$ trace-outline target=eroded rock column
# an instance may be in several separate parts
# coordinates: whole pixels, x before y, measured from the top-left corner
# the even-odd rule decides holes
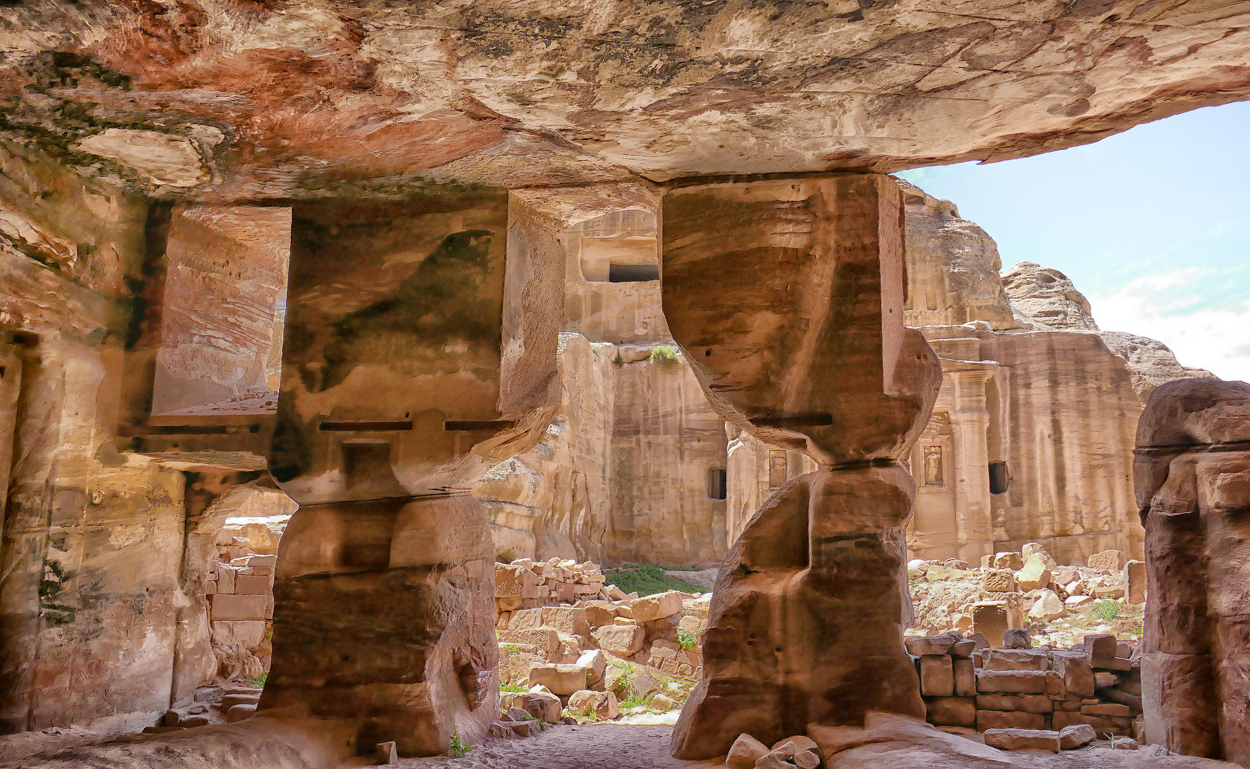
[[[1178,753],[1215,758],[1250,766],[1250,561],[1250,384],[1209,380],[1184,380],[1163,385],[1153,392],[1139,423],[1134,469],[1136,493],[1146,527],[1147,603],[1142,677],[1147,739]]]
[[[714,407],[729,420],[774,446],[803,451],[819,463],[819,471],[796,478],[775,494],[751,520],[720,571],[704,643],[705,675],[684,709],[673,738],[673,754],[690,760],[724,755],[743,731],[766,743],[806,731],[807,723],[862,725],[865,711],[880,710],[924,717],[917,676],[901,642],[910,607],[906,591],[904,529],[910,517],[915,485],[900,462],[928,418],[941,380],[937,359],[919,333],[903,328],[904,276],[903,215],[899,190],[891,178],[878,175],[849,175],[791,180],[693,186],[670,191],[663,202],[663,292],[666,319]]]
[[[352,724],[358,751],[371,753],[378,742],[395,741],[401,756],[443,754],[455,734],[466,744],[477,743],[497,714],[497,647],[493,625],[494,549],[481,504],[467,492],[487,468],[534,445],[545,428],[558,394],[554,352],[563,308],[548,299],[563,281],[563,255],[550,249],[506,248],[510,215],[506,191],[451,192],[396,204],[323,203],[295,206],[282,390],[269,470],[285,491],[300,503],[281,544],[275,582],[273,663],[259,709],[280,715],[343,719]]]

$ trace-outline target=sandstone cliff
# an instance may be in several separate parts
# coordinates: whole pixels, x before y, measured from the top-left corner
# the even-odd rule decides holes
[[[955,207],[909,186],[907,196],[910,303],[905,313],[908,324],[918,326],[943,360],[944,384],[932,418],[911,456],[918,487],[915,515],[909,534],[909,547],[926,558],[956,557],[970,559],[1040,540],[1063,563],[1077,563],[1095,551],[1116,548],[1141,558],[1143,535],[1131,491],[1130,474],[1135,425],[1150,392],[1164,381],[1212,375],[1182,366],[1163,343],[1126,333],[1100,331],[1088,301],[1063,272],[1024,261],[1000,274],[997,247],[984,230],[959,218]]]
[[[954,203],[931,196],[915,185],[900,181],[906,207],[906,231],[908,262],[909,299],[905,315],[908,326],[955,325],[981,320],[1000,330],[1023,326],[1014,315],[1000,275],[1001,263],[996,243],[980,226],[960,217]]]

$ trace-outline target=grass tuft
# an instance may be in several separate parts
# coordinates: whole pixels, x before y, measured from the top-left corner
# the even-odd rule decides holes
[[[661,567],[652,564],[628,565],[605,571],[605,583],[615,585],[625,593],[637,592],[640,597],[672,590],[694,593],[704,591],[702,587],[666,575]]]
[[[1099,619],[1105,621],[1110,621],[1115,619],[1120,613],[1120,602],[1114,599],[1103,599],[1094,603],[1091,610],[1092,614]]]
[[[655,363],[676,364],[680,362],[680,353],[676,347],[667,345],[657,345],[651,349],[649,358],[650,362]]]

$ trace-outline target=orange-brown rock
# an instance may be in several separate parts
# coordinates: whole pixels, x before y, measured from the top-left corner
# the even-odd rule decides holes
[[[673,336],[683,348],[713,407],[727,419],[766,442],[801,449],[824,464],[904,457],[922,426],[915,422],[930,409],[936,362],[918,332],[903,329],[904,279],[903,209],[898,186],[886,176],[853,176],[678,187],[663,199],[663,307]]]
[[[1005,547],[1016,549],[1040,540],[1061,563],[1081,564],[1093,553],[1113,548],[1140,558],[1144,536],[1129,480],[1137,420],[1151,391],[1165,382],[1211,374],[1182,366],[1162,343],[1128,334],[1098,331],[1087,300],[1064,274],[1026,261],[999,275],[1000,261],[993,239],[973,223],[961,218],[953,203],[934,198],[913,185],[902,184],[907,212],[908,299],[905,309],[906,323],[920,329],[942,360],[943,383],[933,415],[912,452],[911,463],[917,482],[916,512],[909,532],[909,546],[917,556],[929,559],[959,558],[971,562]]]
[[[1137,497],[1146,525],[1147,604],[1142,677],[1142,695],[1148,739],[1182,754],[1221,758],[1250,767],[1250,709],[1245,698],[1250,685],[1250,552],[1245,544],[1250,538],[1245,512],[1250,506],[1250,386],[1242,382],[1184,380],[1160,386],[1152,395],[1140,422],[1134,473]]]
[[[233,200],[355,193],[388,196],[419,190],[426,179],[522,186],[759,173],[825,172],[847,168],[878,171],[971,159],[1002,160],[1082,144],[1179,111],[1247,97],[1247,33],[1243,6],[1144,5],[1136,0],[1084,3],[1046,2],[1008,10],[986,0],[968,0],[942,13],[923,3],[692,6],[667,0],[603,2],[588,8],[564,1],[522,5],[496,0],[452,4],[368,6],[333,0],[316,10],[280,3],[213,3],[185,0],[179,4],[47,2],[3,7],[6,136],[49,145],[87,173],[115,175],[145,189]]]
[[[725,417],[762,440],[803,450],[821,462],[821,469],[785,484],[752,518],[720,570],[704,640],[704,676],[685,707],[673,735],[674,756],[699,760],[725,754],[741,733],[771,744],[812,724],[859,724],[871,709],[922,715],[919,681],[902,645],[902,631],[910,606],[903,577],[907,558],[901,532],[910,515],[914,484],[895,459],[905,453],[931,407],[940,375],[934,357],[917,333],[902,329],[903,273],[901,198],[891,179],[865,176],[711,185],[677,189],[665,198],[663,227],[666,318],[715,408]]]
[[[399,207],[334,202],[296,207],[293,215],[291,275],[281,398],[270,467],[274,477],[300,505],[285,533],[275,585],[273,669],[259,707],[262,712],[352,719],[363,745],[393,740],[403,756],[444,753],[456,731],[469,742],[483,736],[496,715],[498,651],[494,632],[494,547],[480,502],[464,492],[486,467],[534,445],[552,415],[559,308],[543,299],[559,292],[564,257],[539,238],[519,238],[505,248],[510,215],[506,193],[453,191]]]

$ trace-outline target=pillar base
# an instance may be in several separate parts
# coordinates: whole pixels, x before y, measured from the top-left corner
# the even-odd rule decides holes
[[[369,753],[378,742],[395,741],[401,756],[445,754],[454,731],[469,745],[483,737],[497,714],[497,645],[492,624],[494,587],[493,544],[477,500],[467,496],[305,506],[294,515],[284,538],[275,585],[273,664],[258,708],[276,715],[346,719],[355,723],[358,749]]]
[[[736,738],[744,732],[767,744],[805,732],[809,723],[862,726],[867,711],[893,712],[924,719],[925,711],[914,666],[903,647],[906,549],[903,530],[910,516],[915,484],[899,464],[813,473],[796,478],[774,495],[751,521],[720,570],[704,640],[704,677],[685,706],[673,735],[672,754],[681,759],[700,760],[725,755]]]

